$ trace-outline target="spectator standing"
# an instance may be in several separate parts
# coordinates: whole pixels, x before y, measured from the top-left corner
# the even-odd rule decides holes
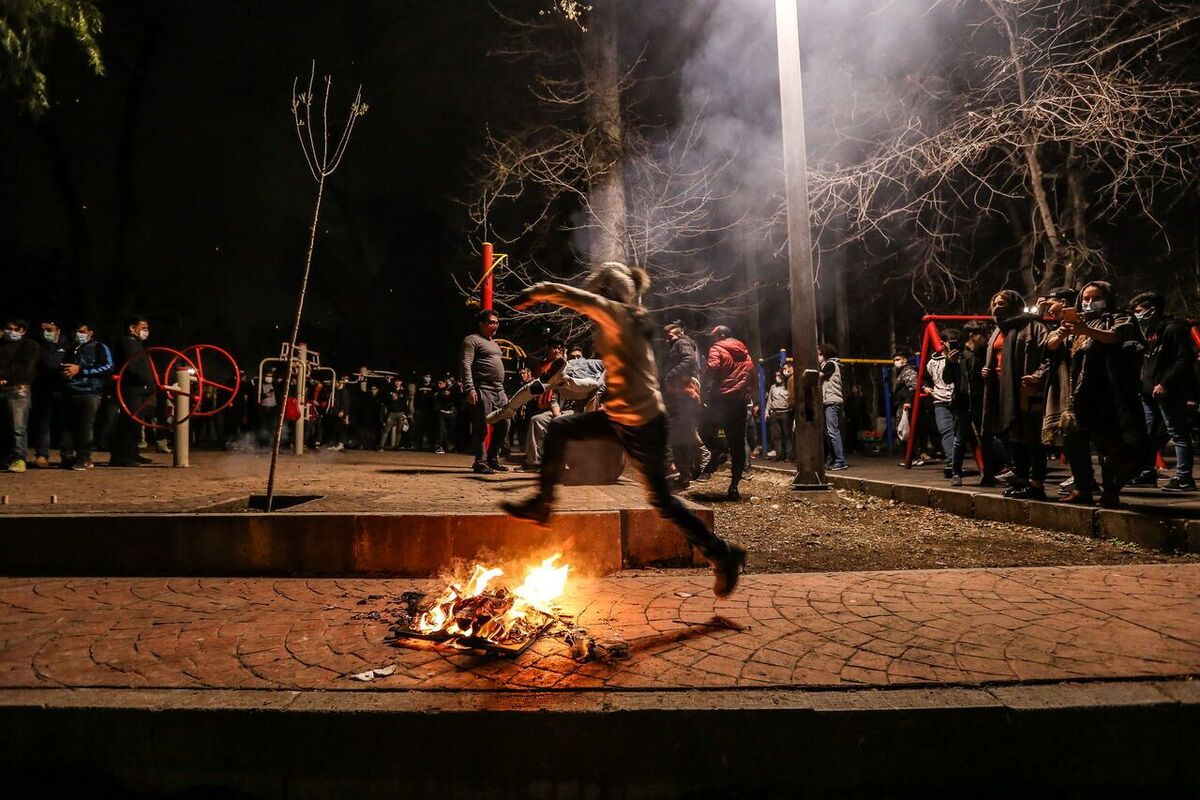
[[[408,397],[402,379],[396,378],[390,388],[383,396],[382,403],[385,416],[383,429],[377,445],[377,451],[382,451],[392,434],[396,435],[394,449],[400,449],[402,434],[409,429],[410,424],[408,416]]]
[[[996,475],[999,460],[992,437],[983,432],[984,386],[983,370],[986,363],[986,352],[989,335],[988,325],[979,321],[970,321],[964,328],[964,346],[954,396],[957,424],[952,461],[952,485],[962,485],[963,463],[968,447],[973,451],[977,445],[982,460],[980,486],[988,487],[996,485]]]
[[[710,477],[726,453],[730,457],[732,474],[727,496],[732,500],[740,500],[739,486],[746,464],[745,437],[747,406],[751,402],[758,383],[756,366],[745,344],[732,336],[731,328],[718,324],[709,334],[714,340],[707,354],[705,374],[708,392],[708,448],[713,454],[707,470]],[[725,432],[724,449],[716,437],[717,427]]]
[[[445,378],[438,381],[434,402],[437,429],[434,452],[442,455],[452,448],[458,413],[459,402],[451,385]]]
[[[31,400],[31,385],[35,377],[41,352],[37,343],[24,337],[29,323],[19,319],[10,319],[5,322],[3,336],[0,340],[0,430],[7,434],[2,440],[7,447],[7,468],[9,472],[20,473],[25,471],[28,446],[28,423]]]
[[[150,407],[156,384],[152,365],[143,347],[150,334],[148,322],[144,316],[136,315],[126,319],[124,332],[117,342],[114,362],[119,370],[125,365],[122,377],[121,394],[131,410]],[[120,467],[135,467],[152,461],[138,453],[138,446],[141,435],[141,426],[123,409],[119,408],[110,448],[109,466]]]
[[[782,371],[776,371],[774,381],[767,394],[767,409],[770,431],[776,461],[789,461],[793,440],[790,424],[791,420],[789,394]]]
[[[839,471],[848,468],[844,453],[843,425],[842,421],[844,399],[841,366],[838,361],[836,348],[831,344],[826,343],[818,345],[817,352],[819,378],[825,421],[825,434],[829,449],[826,458],[829,471]]]
[[[35,455],[32,465],[36,468],[47,468],[55,434],[61,435],[65,428],[63,361],[70,347],[56,321],[47,320],[40,323],[40,337],[37,342],[41,350],[37,371],[31,388],[32,406],[30,414],[30,438]]]
[[[422,374],[420,381],[416,386],[412,400],[413,406],[413,417],[412,424],[413,428],[412,441],[415,450],[428,450],[433,449],[433,442],[436,432],[436,413],[434,409],[434,400],[436,392],[432,379],[432,374]]]
[[[1046,328],[1037,316],[1024,313],[1022,296],[1012,290],[1004,290],[993,296],[990,305],[997,327],[988,345],[988,361],[983,373],[985,380],[985,428],[1007,439],[1014,482],[1004,495],[1024,499],[1045,500],[1044,481],[1046,473],[1046,459],[1041,437],[1044,407],[1043,382],[1039,374],[1044,356],[1047,336]]]
[[[958,382],[962,344],[962,332],[956,329],[948,329],[942,332],[942,349],[928,360],[925,369],[930,381],[923,388],[923,392],[932,399],[934,417],[941,441],[942,450],[946,460],[944,476],[953,481],[953,485],[962,485],[961,468],[956,473],[953,458],[956,445],[957,422],[955,396],[956,386]]]
[[[506,418],[495,423],[485,454],[484,445],[487,433],[486,415],[505,406],[508,402],[503,383],[505,371],[500,348],[494,339],[499,326],[499,314],[489,309],[480,312],[477,318],[477,332],[464,337],[460,351],[460,373],[466,402],[472,417],[472,449],[474,456],[472,470],[482,475],[509,470],[498,461],[499,452],[507,435],[509,422]]]
[[[63,433],[63,454],[73,470],[83,471],[95,467],[92,459],[93,439],[97,415],[106,385],[114,369],[112,354],[107,345],[96,340],[90,324],[80,323],[74,330],[74,343],[61,368],[65,383],[66,424]]]
[[[1147,425],[1153,447],[1148,450],[1149,468],[1157,484],[1157,474],[1152,460],[1168,438],[1173,442],[1176,456],[1175,474],[1161,490],[1170,493],[1194,492],[1197,488],[1193,477],[1194,441],[1197,432],[1193,429],[1188,411],[1188,401],[1196,398],[1194,367],[1197,355],[1188,326],[1183,322],[1166,315],[1165,297],[1151,292],[1142,292],[1133,299],[1132,308],[1147,345],[1141,371],[1141,393]]]

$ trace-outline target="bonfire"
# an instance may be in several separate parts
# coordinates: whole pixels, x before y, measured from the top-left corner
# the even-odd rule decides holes
[[[470,577],[464,582],[451,581],[429,604],[423,604],[410,625],[395,631],[397,635],[448,642],[458,646],[514,655],[527,647],[557,618],[551,604],[563,591],[570,566],[556,564],[562,555],[556,553],[529,570],[521,584],[512,590],[498,581],[505,575],[503,569],[479,563],[472,565]]]

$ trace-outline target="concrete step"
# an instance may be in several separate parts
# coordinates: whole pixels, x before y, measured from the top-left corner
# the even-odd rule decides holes
[[[1057,790],[1074,797],[1142,790],[1157,796],[1190,796],[1200,784],[1200,695],[1196,683],[1155,681],[856,691],[758,690],[626,692],[329,692],[54,689],[0,691],[0,750],[6,754],[6,797],[41,797],[75,794],[292,798],[456,797],[623,797],[900,796],[941,789],[954,796],[1011,797],[1022,790],[1038,797]]]
[[[443,513],[361,513],[339,512],[274,513],[0,515],[0,575],[15,576],[434,576],[456,559],[473,559],[486,552],[523,558],[531,552],[561,550],[582,574],[609,575],[627,566],[700,563],[678,529],[648,507],[568,512],[555,514],[547,531],[500,514],[448,509]],[[693,505],[693,510],[712,525],[713,511]]]

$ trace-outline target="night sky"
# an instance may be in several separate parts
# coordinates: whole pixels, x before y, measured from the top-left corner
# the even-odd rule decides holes
[[[4,107],[0,241],[6,263],[1,312],[36,319],[48,313],[72,322],[85,314],[112,337],[120,319],[133,310],[149,314],[157,343],[179,345],[202,341],[229,347],[247,365],[276,350],[291,322],[315,193],[292,127],[289,100],[293,77],[307,78],[310,62],[335,79],[331,111],[339,129],[358,82],[371,109],[359,122],[342,167],[328,181],[302,338],[343,371],[365,362],[376,368],[446,370],[471,317],[450,276],[466,276],[475,264],[465,210],[471,154],[488,124],[503,123],[527,98],[524,81],[511,64],[489,56],[498,22],[486,3],[461,2],[307,2],[105,2],[106,26],[102,41],[108,75],[93,77],[68,42],[53,51],[49,73],[52,110],[36,123]]]

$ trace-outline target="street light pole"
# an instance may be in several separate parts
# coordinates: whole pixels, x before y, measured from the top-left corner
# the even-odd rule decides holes
[[[816,359],[817,340],[815,291],[807,190],[807,175],[797,0],[776,0],[776,17],[787,213],[790,295],[796,414],[795,436],[796,472],[793,482],[794,489],[828,489],[824,473],[824,409],[821,401]]]

